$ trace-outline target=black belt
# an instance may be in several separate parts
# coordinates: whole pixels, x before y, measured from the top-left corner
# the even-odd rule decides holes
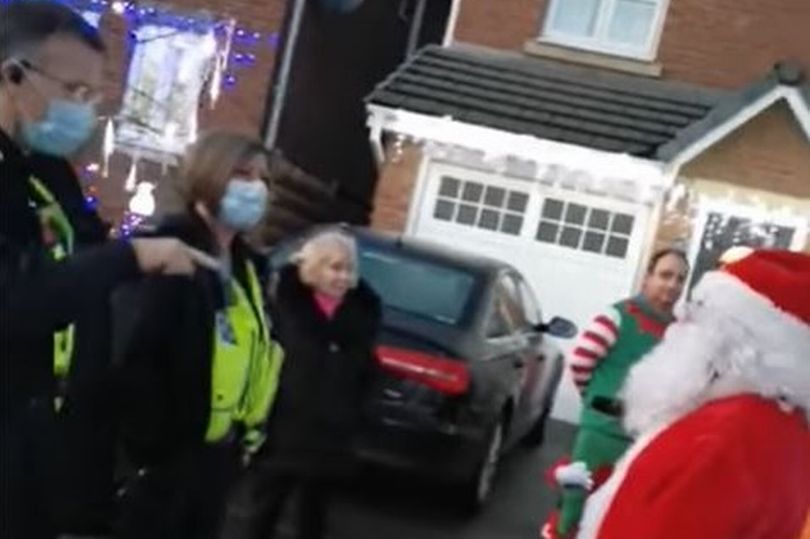
[[[591,399],[590,403],[590,407],[602,413],[613,417],[620,418],[624,415],[624,405],[621,400],[600,396],[596,396]]]

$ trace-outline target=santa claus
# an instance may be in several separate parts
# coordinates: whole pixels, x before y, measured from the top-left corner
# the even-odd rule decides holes
[[[590,497],[578,538],[582,539],[799,539],[810,505],[810,255],[777,251],[758,251],[705,275],[658,347],[632,370],[623,391],[626,429],[638,437],[606,483]]]

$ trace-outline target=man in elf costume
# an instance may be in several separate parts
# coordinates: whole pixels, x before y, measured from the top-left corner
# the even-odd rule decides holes
[[[572,458],[551,471],[551,480],[562,487],[559,509],[552,514],[540,531],[543,539],[561,539],[575,536],[586,498],[592,488],[610,474],[613,464],[620,458],[631,443],[620,423],[622,404],[617,396],[631,367],[658,343],[672,319],[672,311],[681,294],[688,271],[688,265],[682,252],[670,249],[658,252],[651,259],[640,295],[620,302],[603,314],[596,317],[593,322],[581,335],[573,350],[570,363],[574,380],[582,396],[583,404],[579,430],[574,445]]]
[[[800,539],[810,511],[810,255],[780,251],[757,251],[704,276],[660,345],[631,371],[622,395],[625,406],[625,428],[638,437],[605,484],[589,498],[578,539]]]

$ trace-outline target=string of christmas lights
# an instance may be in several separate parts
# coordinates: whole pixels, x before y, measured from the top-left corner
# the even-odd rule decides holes
[[[232,17],[216,16],[208,11],[194,11],[169,5],[115,0],[57,0],[82,14],[91,24],[98,25],[103,15],[110,13],[125,19],[130,60],[138,46],[149,46],[152,42],[175,39],[192,33],[212,41],[213,66],[205,83],[211,106],[218,100],[220,89],[233,90],[237,85],[238,70],[255,66],[264,46],[276,51],[280,40],[278,32],[261,32],[238,23]],[[137,171],[140,154],[136,151],[133,155],[125,191],[132,196],[121,223],[112,233],[118,236],[129,236],[154,210],[154,183],[138,180]],[[101,163],[90,163],[79,170],[87,208],[95,210],[99,204],[98,179],[109,176],[109,160],[119,145],[116,122],[132,120],[122,116],[106,121]],[[144,34],[140,30],[147,26],[166,30]],[[0,0],[1,5],[27,0]],[[139,87],[127,88],[137,94],[144,94]],[[141,99],[154,100],[151,95],[140,95]],[[166,125],[167,135],[175,126]],[[192,128],[196,132],[196,119]]]

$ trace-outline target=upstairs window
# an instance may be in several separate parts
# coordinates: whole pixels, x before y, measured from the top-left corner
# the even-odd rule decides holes
[[[542,39],[563,45],[611,54],[649,60],[654,58],[669,0],[551,0]]]

